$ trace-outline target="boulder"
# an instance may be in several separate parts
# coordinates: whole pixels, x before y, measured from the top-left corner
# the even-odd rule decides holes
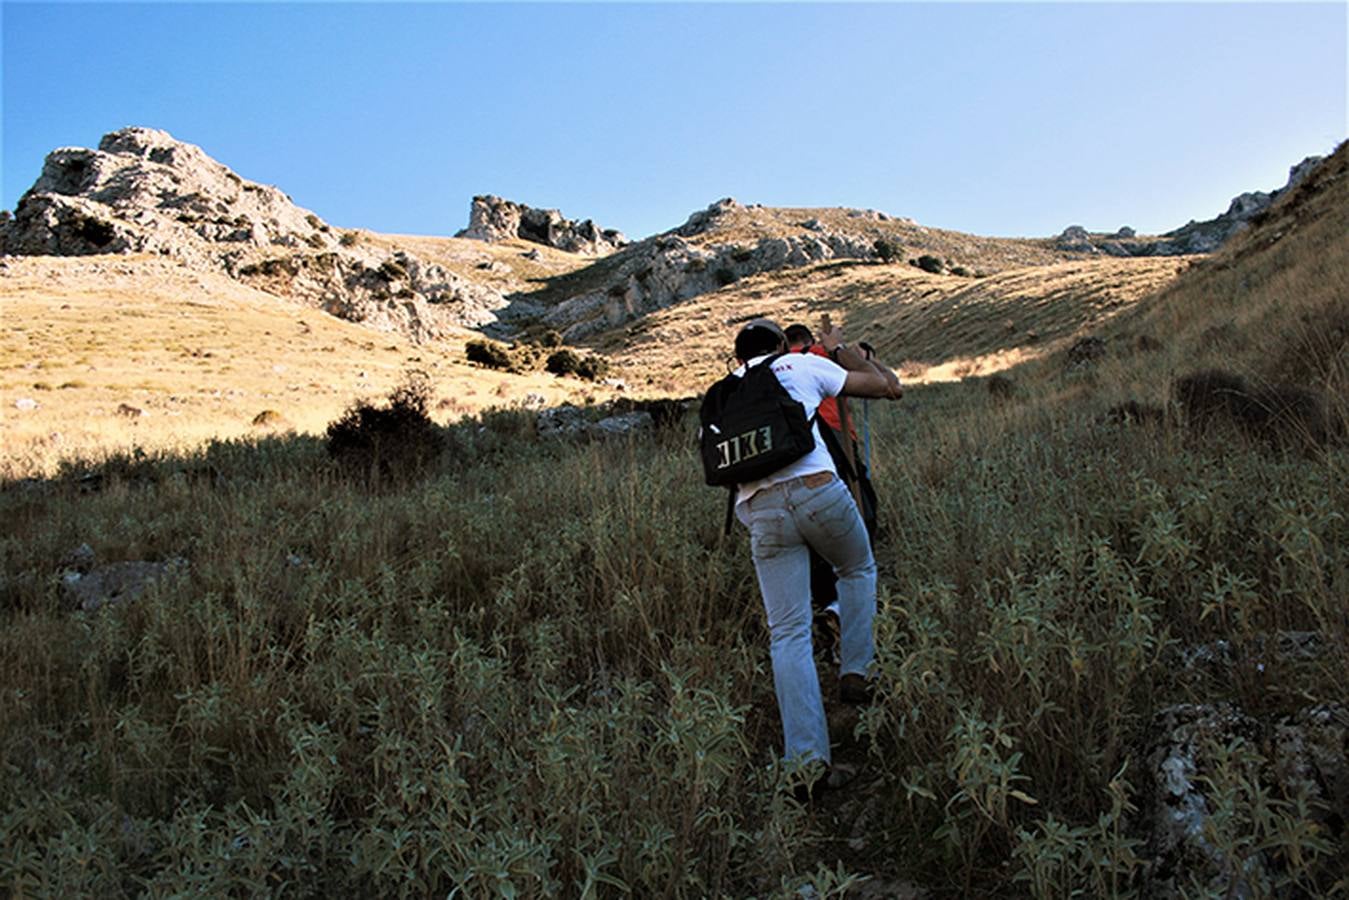
[[[568,404],[541,411],[536,420],[536,432],[540,437],[548,439],[606,439],[655,429],[655,420],[649,412],[635,410],[609,415],[594,422],[585,409]]]
[[[649,412],[635,411],[604,418],[595,423],[591,430],[590,434],[601,437],[616,437],[654,429],[654,418]]]
[[[574,221],[564,218],[558,210],[533,208],[492,195],[480,195],[472,199],[469,226],[458,233],[458,237],[493,242],[510,239],[521,239],[571,252],[592,255],[606,255],[629,244],[627,239],[617,230],[600,228],[590,220]]]
[[[1302,823],[1333,834],[1343,827],[1342,813],[1349,808],[1349,707],[1333,703],[1306,708],[1294,714],[1263,723],[1230,705],[1181,704],[1158,711],[1150,725],[1139,810],[1145,830],[1143,896],[1165,898],[1187,896],[1197,887],[1232,897],[1271,896],[1290,860],[1253,846],[1236,859],[1224,852],[1224,832],[1235,828],[1248,838],[1250,827],[1219,807],[1224,803],[1214,792],[1262,790],[1272,796],[1298,801],[1281,810],[1283,815],[1296,815],[1300,807],[1311,821]]]
[[[1061,250],[1073,252],[1088,252],[1093,253],[1097,251],[1089,233],[1082,225],[1072,225],[1064,229],[1055,240],[1055,247]]]
[[[117,562],[94,566],[91,551],[84,561],[87,570],[81,572],[79,568],[68,569],[62,574],[61,585],[63,594],[71,607],[87,612],[93,612],[106,605],[133,601],[154,582],[168,575],[186,570],[187,564],[185,560],[177,558],[162,562],[138,561]]]
[[[1250,894],[1245,874],[1233,871],[1234,862],[1224,857],[1205,835],[1205,826],[1212,810],[1203,789],[1202,776],[1211,764],[1207,754],[1213,746],[1229,746],[1236,738],[1246,742],[1258,742],[1258,724],[1233,707],[1182,704],[1163,709],[1154,716],[1146,761],[1144,793],[1140,809],[1147,827],[1146,864],[1147,895],[1163,897],[1183,896],[1189,886],[1184,879],[1196,877],[1211,884],[1244,883],[1243,897]]]

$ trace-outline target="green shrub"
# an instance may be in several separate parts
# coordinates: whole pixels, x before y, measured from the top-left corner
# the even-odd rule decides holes
[[[383,406],[359,401],[327,428],[327,451],[345,472],[374,481],[387,479],[404,482],[417,478],[442,449],[442,437],[427,413],[431,392],[429,382],[424,376],[410,376],[406,382],[392,393]]]
[[[873,244],[873,249],[879,259],[884,263],[889,263],[902,256],[902,247],[898,242],[885,238],[877,238]]]
[[[509,348],[497,342],[485,339],[474,339],[467,342],[465,346],[466,355],[469,362],[475,363],[491,369],[506,370],[510,369],[513,361]]]
[[[582,378],[593,381],[599,380],[607,376],[610,367],[608,361],[596,354],[589,354],[581,359],[576,369],[576,374]]]
[[[574,351],[570,349],[562,349],[550,354],[546,363],[546,370],[553,374],[562,376],[576,373],[582,363],[581,357]]]
[[[937,257],[929,254],[925,254],[918,257],[912,264],[924,271],[935,274],[942,274],[944,267],[942,261]]]
[[[731,285],[737,281],[738,277],[734,271],[728,267],[721,267],[714,271],[714,279],[719,286],[724,287]]]

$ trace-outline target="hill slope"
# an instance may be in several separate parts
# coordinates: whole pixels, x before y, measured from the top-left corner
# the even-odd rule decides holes
[[[207,439],[269,434],[276,426],[256,427],[252,420],[268,409],[300,432],[319,433],[354,400],[382,398],[412,369],[428,373],[440,402],[434,417],[443,422],[492,406],[573,402],[612,397],[612,388],[543,374],[517,375],[470,366],[464,356],[465,340],[479,336],[470,329],[448,325],[443,340],[418,345],[396,334],[384,334],[241,284],[222,274],[197,271],[157,256],[115,255],[77,257],[10,257],[0,262],[0,316],[7,324],[0,336],[0,478],[51,473],[60,457],[96,455],[133,446],[154,449],[190,447]]]

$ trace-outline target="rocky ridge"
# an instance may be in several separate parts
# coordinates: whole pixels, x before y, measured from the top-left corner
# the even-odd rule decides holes
[[[522,241],[598,258],[588,267],[549,280],[545,289],[513,293],[515,285],[489,283],[449,269],[426,247],[434,262],[398,244],[332,228],[276,188],[247,181],[194,146],[152,129],[129,128],[106,135],[95,150],[63,147],[48,155],[42,174],[11,216],[0,212],[0,254],[53,255],[154,253],[199,269],[222,272],[250,286],[314,306],[342,318],[423,341],[445,336],[448,326],[476,327],[507,338],[524,326],[543,323],[573,341],[759,274],[838,260],[928,263],[927,271],[968,275],[1068,260],[1084,255],[1167,256],[1209,252],[1263,214],[1275,199],[1298,183],[1320,160],[1314,156],[1293,167],[1285,189],[1240,195],[1218,219],[1188,225],[1155,239],[1137,236],[1129,227],[1104,236],[1073,225],[1055,239],[991,239],[932,229],[873,210],[792,210],[745,206],[728,197],[692,214],[679,228],[630,244],[619,232],[489,195],[474,197],[468,226],[458,236],[489,242]]]
[[[1283,187],[1270,192],[1247,192],[1234,197],[1225,212],[1210,220],[1190,222],[1156,238],[1140,238],[1127,226],[1111,234],[1092,233],[1080,225],[1069,226],[1056,239],[1056,246],[1064,251],[1125,257],[1134,256],[1170,256],[1212,253],[1232,237],[1259,219],[1278,198],[1297,186],[1322,160],[1322,156],[1310,156],[1290,169],[1288,181]]]
[[[727,197],[698,212],[679,228],[633,245],[616,258],[602,285],[576,294],[552,305],[542,305],[520,297],[503,317],[539,318],[561,331],[565,339],[574,340],[764,272],[800,267],[834,259],[870,260],[878,257],[875,239],[865,234],[836,231],[812,219],[800,224],[801,233],[757,238],[753,241],[699,243],[690,239],[712,233],[719,218],[743,206]]]
[[[340,317],[421,341],[439,338],[450,325],[477,327],[492,321],[507,301],[500,293],[403,251],[390,252],[364,245],[355,233],[336,230],[276,188],[245,180],[197,147],[154,129],[126,128],[104,136],[97,149],[61,148],[50,153],[35,184],[20,200],[13,214],[0,216],[0,255],[75,255],[150,253],[174,259],[194,268],[221,272],[254,287],[319,308]]]
[[[512,239],[520,239],[571,252],[592,255],[605,255],[626,246],[629,242],[621,232],[613,229],[602,229],[589,219],[575,221],[564,218],[559,210],[534,208],[492,195],[479,195],[472,199],[469,227],[457,233],[457,237],[493,242]]]

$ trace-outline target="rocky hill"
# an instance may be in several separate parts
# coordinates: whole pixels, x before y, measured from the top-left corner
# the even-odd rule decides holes
[[[500,312],[503,328],[539,320],[561,331],[568,340],[583,339],[646,314],[729,287],[746,278],[837,261],[894,262],[924,268],[930,273],[974,277],[1028,266],[1052,264],[1076,259],[1081,255],[1056,248],[1051,240],[989,238],[920,226],[912,221],[873,210],[838,208],[770,208],[725,198],[690,216],[682,226],[631,245],[586,267],[550,280],[544,289],[512,296],[510,306]]]
[[[41,175],[11,216],[0,212],[0,253],[22,255],[157,254],[372,327],[424,342],[450,336],[455,326],[468,326],[508,339],[528,329],[555,328],[569,340],[586,340],[641,317],[757,277],[842,261],[905,264],[933,275],[981,278],[1009,271],[1100,257],[1168,256],[1210,252],[1244,227],[1316,166],[1315,156],[1294,167],[1287,187],[1272,193],[1242,194],[1222,216],[1156,237],[1139,236],[1126,228],[1105,236],[1073,226],[1055,239],[988,238],[928,227],[874,210],[831,208],[769,208],[722,199],[664,233],[631,244],[617,231],[489,195],[474,197],[468,226],[455,238],[406,238],[333,228],[276,188],[247,181],[193,145],[178,141],[160,130],[128,128],[104,136],[97,150],[64,147],[49,154]]]
[[[493,312],[507,304],[500,292],[410,253],[364,242],[358,233],[335,230],[276,188],[247,181],[194,146],[176,140],[163,131],[129,127],[104,136],[97,150],[64,147],[49,154],[37,181],[0,225],[0,253],[19,255],[157,254],[203,270],[222,272],[248,285],[319,308],[342,318],[423,341],[440,337],[453,325],[479,326],[494,319]]]
[[[1099,254],[1119,257],[1170,256],[1212,253],[1259,218],[1281,197],[1301,183],[1324,159],[1320,156],[1310,156],[1290,169],[1285,186],[1270,192],[1247,192],[1234,197],[1224,213],[1212,219],[1201,221],[1192,220],[1185,225],[1157,237],[1140,236],[1127,226],[1109,234],[1089,232],[1080,225],[1070,226],[1059,235],[1055,243],[1059,249],[1076,253]]]

